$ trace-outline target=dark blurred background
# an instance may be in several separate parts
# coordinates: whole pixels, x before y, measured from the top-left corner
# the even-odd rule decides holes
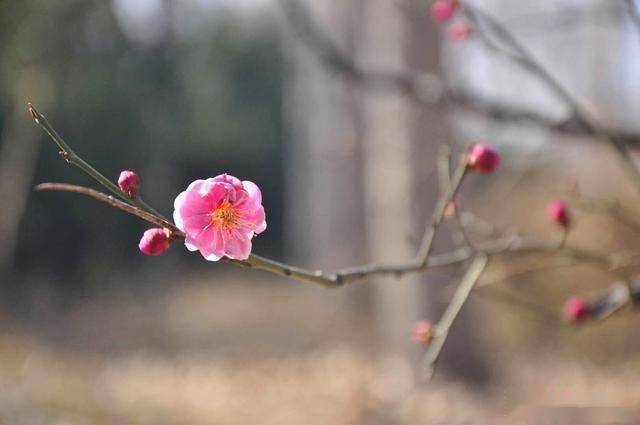
[[[566,119],[567,108],[533,77],[473,39],[454,44],[428,16],[428,2],[395,0],[243,0],[1,0],[0,13],[0,423],[134,423],[174,424],[242,423],[478,423],[522,405],[560,403],[636,407],[639,394],[637,319],[632,313],[583,330],[568,328],[554,317],[568,296],[604,288],[618,278],[631,278],[637,269],[614,275],[583,266],[522,277],[502,284],[509,297],[478,296],[467,305],[445,350],[437,382],[425,388],[416,380],[423,348],[408,339],[415,320],[438,320],[463,270],[448,270],[417,277],[372,280],[332,291],[228,265],[210,263],[176,245],[160,258],[145,257],[136,246],[146,224],[107,206],[73,194],[31,191],[34,185],[48,180],[97,187],[85,174],[66,164],[27,113],[26,102],[33,102],[78,154],[115,181],[123,168],[139,172],[144,200],[166,215],[173,213],[173,199],[192,181],[226,172],[255,182],[262,188],[269,229],[254,241],[254,252],[303,266],[334,269],[370,261],[390,262],[412,257],[438,195],[436,160],[439,145],[449,144],[457,154],[481,139],[501,149],[504,164],[497,176],[470,176],[461,195],[466,209],[500,229],[520,228],[525,235],[557,237],[543,215],[546,203],[577,184],[590,194],[621,200],[634,212],[638,201],[610,151],[585,135],[545,125]],[[623,1],[514,2],[505,0],[474,1],[502,21],[606,129],[640,134],[636,112],[640,106],[640,34]],[[578,213],[579,228],[569,240],[602,251],[637,249],[637,235],[607,218]],[[412,96],[401,88],[363,84],[353,67],[415,76]],[[481,102],[435,102],[445,88],[510,111],[530,112],[541,120],[510,120],[508,114],[495,114]],[[547,307],[548,317],[522,309],[513,299],[531,300]],[[435,250],[443,252],[461,242],[443,231]],[[487,281],[518,267],[502,261],[488,271]]]
[[[73,196],[29,193],[33,181],[64,181],[93,185],[88,178],[59,160],[54,145],[25,125],[24,105],[27,100],[37,104],[78,152],[106,175],[116,180],[121,169],[133,169],[143,176],[145,198],[165,214],[171,214],[173,199],[192,180],[225,172],[261,183],[269,213],[270,232],[256,244],[277,256],[282,250],[282,102],[283,65],[279,36],[272,17],[260,17],[258,13],[244,14],[219,4],[175,4],[171,1],[71,2],[2,2],[2,103],[3,141],[18,139],[15,156],[8,178],[18,199],[7,203],[3,209],[12,226],[3,233],[3,271],[14,277],[2,287],[14,308],[25,303],[23,298],[36,284],[51,285],[66,298],[118,284],[111,274],[115,271],[127,275],[142,268],[170,270],[204,266],[201,260],[177,255],[151,264],[137,253],[136,240],[144,226],[136,220]],[[34,276],[40,276],[29,286],[20,282]]]

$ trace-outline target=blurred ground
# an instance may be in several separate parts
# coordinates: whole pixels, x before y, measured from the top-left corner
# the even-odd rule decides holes
[[[0,341],[0,423],[17,424],[417,424],[495,423],[496,418],[507,418],[508,424],[543,415],[547,411],[526,410],[526,406],[611,406],[633,408],[640,397],[640,369],[624,363],[604,369],[591,362],[533,351],[501,365],[503,374],[492,387],[478,394],[453,381],[442,379],[422,388],[415,381],[415,364],[373,347],[366,324],[353,317],[336,292],[313,288],[299,288],[295,282],[265,278],[263,274],[247,272],[245,282],[218,275],[214,281],[186,279],[171,290],[138,302],[122,293],[85,300],[75,305],[62,317],[49,317],[30,327],[4,326]],[[570,409],[561,411],[563,419],[579,417]],[[615,410],[615,414],[630,415],[629,411]],[[601,415],[615,417],[607,409]]]

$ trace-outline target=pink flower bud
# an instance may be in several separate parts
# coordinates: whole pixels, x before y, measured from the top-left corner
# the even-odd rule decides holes
[[[578,322],[588,317],[591,313],[590,307],[585,301],[585,300],[579,297],[572,297],[566,302],[564,312],[567,319],[573,322]]]
[[[129,197],[134,198],[137,196],[141,185],[139,177],[136,172],[125,170],[120,173],[118,180],[118,185],[122,191],[126,193]]]
[[[554,200],[547,205],[547,211],[549,218],[563,227],[566,228],[570,225],[570,216],[566,204],[561,200]]]
[[[428,321],[418,321],[415,325],[412,334],[411,338],[413,341],[425,344],[429,344],[433,338],[434,329],[432,324]]]
[[[468,166],[475,171],[481,173],[491,173],[496,170],[500,163],[500,156],[497,151],[492,148],[482,144],[475,144],[470,149],[468,155]]]
[[[171,243],[170,233],[167,229],[159,228],[154,228],[145,231],[138,245],[141,252],[147,255],[155,256],[161,254],[167,250]]]
[[[457,9],[459,5],[456,0],[436,0],[432,5],[430,11],[432,19],[438,23],[443,23],[449,20],[453,16]]]
[[[458,42],[464,41],[470,37],[471,33],[471,28],[467,23],[463,22],[458,22],[451,25],[447,30],[447,35],[450,40]]]

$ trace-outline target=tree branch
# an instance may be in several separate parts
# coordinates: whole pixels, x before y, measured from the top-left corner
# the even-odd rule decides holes
[[[451,328],[468,298],[472,290],[488,263],[488,257],[483,254],[478,254],[471,265],[467,270],[460,283],[452,299],[440,320],[435,327],[435,334],[424,357],[423,364],[423,379],[430,380],[434,375],[439,358]]]
[[[475,25],[477,34],[487,47],[507,57],[547,85],[551,91],[557,95],[572,111],[571,121],[575,121],[588,134],[607,143],[617,155],[624,170],[628,177],[634,184],[636,189],[640,194],[640,172],[629,153],[626,140],[619,139],[609,134],[591,119],[569,92],[544,68],[538,63],[530,52],[499,22],[492,16],[477,7],[465,2],[462,10],[466,17]],[[495,43],[484,30],[485,25],[489,28],[492,34],[498,37],[502,44]]]

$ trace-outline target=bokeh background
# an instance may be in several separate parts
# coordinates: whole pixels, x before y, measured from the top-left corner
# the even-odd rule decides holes
[[[253,245],[256,253],[303,266],[331,269],[369,262],[411,258],[438,196],[436,157],[442,143],[461,153],[472,142],[483,140],[501,149],[504,165],[495,176],[470,176],[462,192],[464,207],[500,230],[518,229],[525,235],[554,238],[558,232],[545,219],[545,204],[576,186],[590,195],[620,200],[629,210],[638,211],[638,198],[609,148],[565,128],[555,132],[530,120],[512,120],[476,104],[426,103],[445,87],[512,111],[524,111],[553,123],[566,119],[567,108],[537,80],[474,38],[455,44],[428,16],[428,2],[403,0],[1,0],[0,11],[0,423],[15,424],[416,424],[494,423],[496,417],[518,418],[547,414],[534,406],[572,406],[552,414],[561,421],[614,416],[623,422],[632,418],[640,397],[638,317],[630,310],[604,322],[575,329],[559,318],[563,302],[572,294],[586,295],[617,280],[635,277],[633,266],[614,275],[583,265],[521,276],[496,285],[498,291],[478,290],[452,330],[435,382],[424,386],[418,378],[423,347],[409,340],[415,320],[438,320],[462,271],[448,270],[399,279],[371,279],[337,290],[322,289],[256,271],[207,262],[177,245],[158,259],[140,255],[137,244],[146,224],[111,208],[72,194],[32,192],[33,185],[47,180],[96,186],[89,178],[60,159],[55,148],[28,116],[25,103],[32,101],[80,155],[115,180],[121,169],[134,169],[142,176],[144,200],[170,215],[174,197],[193,180],[226,172],[256,182],[262,189],[269,228]],[[623,0],[537,1],[478,0],[473,2],[502,21],[604,128],[640,135],[640,33]],[[638,234],[607,217],[575,211],[577,225],[569,241],[604,252],[638,249]],[[422,103],[402,88],[365,84],[353,72],[353,66],[411,76]],[[486,281],[517,270],[520,265],[505,261],[491,265]],[[446,231],[436,240],[436,252],[444,252],[460,243]],[[596,412],[575,407],[605,407]],[[525,309],[526,301],[543,308]]]

